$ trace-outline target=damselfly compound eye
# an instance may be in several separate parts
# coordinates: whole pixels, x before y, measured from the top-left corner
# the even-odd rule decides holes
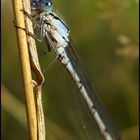
[[[41,10],[46,12],[50,12],[52,9],[52,2],[49,0],[42,0],[41,6]]]
[[[50,2],[46,2],[46,6],[51,6],[53,4]]]

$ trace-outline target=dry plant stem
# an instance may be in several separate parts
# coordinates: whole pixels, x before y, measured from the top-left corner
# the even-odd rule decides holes
[[[41,70],[38,57],[36,44],[34,38],[32,36],[28,35],[27,36],[28,43],[29,49],[30,58],[31,64],[31,68],[35,74],[36,76],[36,80],[37,86],[39,89],[39,87],[41,88],[44,82],[44,77]],[[32,34],[34,34],[33,25],[31,19],[29,19],[29,18],[26,14],[25,17],[25,21],[27,33],[28,32]],[[31,13],[30,0],[21,0],[23,1],[23,5],[24,11],[25,11],[30,15]]]
[[[35,88],[34,86],[35,95],[36,105],[37,121],[37,134],[38,140],[45,140],[45,125],[43,109],[42,102],[42,91],[41,93],[42,89],[42,86],[44,82],[44,77],[41,71],[41,70],[38,57],[37,52],[36,44],[34,39],[29,35],[27,35],[28,44],[29,48],[30,59],[31,67],[33,71],[35,74],[36,78],[34,82],[35,82]],[[34,34],[32,22],[31,21],[27,15],[25,15],[25,18],[26,30],[31,33]],[[29,14],[31,14],[30,0],[22,0],[23,2],[23,7],[25,11]]]
[[[37,117],[38,131],[38,140],[45,140],[45,135],[46,137],[45,132],[45,124],[44,115],[42,103],[42,99],[41,88],[35,89],[36,91],[35,90],[36,94],[36,99],[37,113]]]
[[[19,52],[21,65],[22,71],[22,75],[23,79],[24,87],[26,102],[27,117],[29,129],[30,139],[33,140],[37,140],[37,127],[36,112],[35,101],[34,99],[33,86],[31,72],[28,49],[27,40],[25,31],[19,28],[16,28],[17,35],[18,45]],[[22,11],[20,11],[24,8],[22,6],[22,1],[20,0],[12,0],[14,13],[15,23],[18,27],[26,28],[25,27],[24,16]]]

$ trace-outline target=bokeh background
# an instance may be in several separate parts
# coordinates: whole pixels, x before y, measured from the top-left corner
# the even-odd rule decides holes
[[[112,117],[114,122],[121,133],[124,140],[139,140],[138,128],[139,130],[138,120],[139,116],[138,107],[139,100],[138,87],[139,80],[138,79],[139,71],[138,64],[139,51],[138,44],[138,22],[139,18],[138,11],[138,7],[139,1],[137,0],[79,0],[53,0],[54,7],[66,22],[71,30],[71,35],[76,49],[83,60],[89,73],[91,81],[95,84],[105,105],[106,105]],[[19,58],[15,29],[13,23],[13,17],[12,2],[8,0],[2,0],[1,3],[1,47],[2,60],[1,58],[2,74],[1,84],[2,90],[2,98],[1,117],[2,140],[24,140],[28,139],[28,134],[25,110],[25,100],[24,96]],[[48,140],[86,140],[81,136],[82,134],[80,127],[76,124],[77,120],[73,116],[73,112],[72,108],[73,100],[71,100],[71,93],[77,93],[77,90],[72,82],[72,80],[63,66],[59,62],[55,62],[45,73],[46,82],[43,89],[43,102],[46,119],[47,136]],[[49,61],[54,58],[53,52],[46,55],[44,54],[47,50],[46,46],[40,42],[38,49],[38,53],[42,69],[46,67]]]

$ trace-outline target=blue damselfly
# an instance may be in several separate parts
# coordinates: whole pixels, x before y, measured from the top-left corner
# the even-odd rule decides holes
[[[116,129],[112,123],[104,105],[103,104],[101,100],[98,96],[95,89],[92,86],[87,77],[87,73],[76,52],[71,43],[70,35],[70,31],[69,29],[63,20],[53,11],[52,4],[51,0],[32,0],[31,3],[32,8],[32,12],[35,12],[34,18],[36,22],[36,25],[40,27],[41,31],[41,37],[47,39],[49,45],[53,50],[55,54],[57,59],[64,65],[74,80],[81,94],[80,94],[86,103],[88,109],[93,119],[95,119],[96,123],[97,123],[101,133],[103,136],[105,140],[120,140],[120,137]]]

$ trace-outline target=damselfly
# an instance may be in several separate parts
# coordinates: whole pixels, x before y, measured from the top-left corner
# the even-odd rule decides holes
[[[36,24],[40,27],[41,31],[41,37],[47,39],[49,45],[53,50],[55,53],[57,59],[64,65],[71,75],[75,82],[80,92],[80,94],[86,103],[87,104],[87,108],[91,114],[93,119],[95,119],[96,123],[97,123],[101,133],[104,136],[105,140],[117,140],[121,139],[116,129],[113,125],[107,112],[102,102],[98,96],[95,89],[93,89],[87,77],[87,73],[84,68],[77,54],[72,46],[71,42],[70,35],[69,36],[70,31],[67,26],[64,22],[52,9],[52,4],[51,0],[32,0],[31,2],[32,10],[35,11],[35,19],[37,23]]]

